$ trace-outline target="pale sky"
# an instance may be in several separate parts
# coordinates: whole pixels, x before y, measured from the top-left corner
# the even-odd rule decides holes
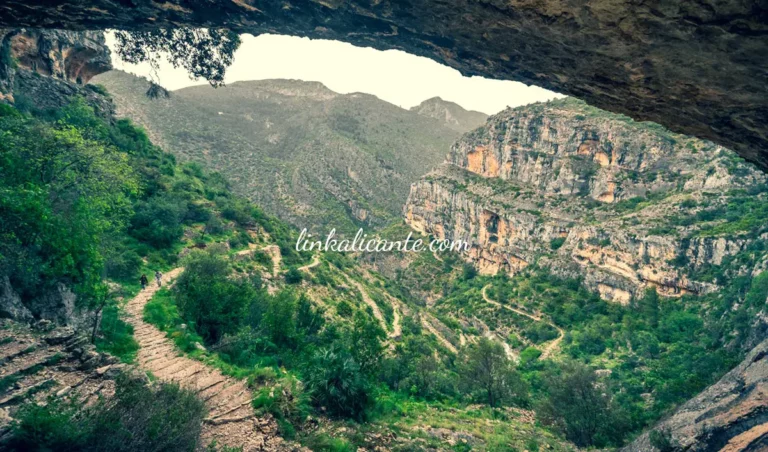
[[[508,106],[512,107],[550,99],[560,96],[550,91],[516,82],[492,80],[479,77],[464,77],[457,71],[426,58],[395,50],[383,51],[355,46],[337,41],[321,40],[277,35],[243,36],[241,45],[235,55],[234,63],[227,71],[225,83],[278,78],[321,82],[330,89],[339,93],[364,92],[404,108],[410,108],[429,98],[437,96],[456,103],[469,110],[475,110],[490,114],[497,113]],[[204,80],[192,81],[183,69],[175,69],[163,59],[159,73],[159,83],[169,90],[208,83]],[[113,51],[114,68],[142,76],[149,76],[149,64],[132,65],[119,61]],[[109,32],[106,43],[112,47],[114,43],[113,35]]]

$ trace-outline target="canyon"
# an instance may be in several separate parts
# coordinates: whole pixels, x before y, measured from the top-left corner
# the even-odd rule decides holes
[[[417,0],[407,2],[344,0],[295,0],[276,3],[269,0],[220,0],[201,2],[135,0],[127,3],[99,0],[86,4],[73,0],[52,3],[42,0],[6,0],[0,7],[0,27],[56,28],[75,30],[147,30],[180,27],[228,28],[240,33],[275,33],[321,39],[333,39],[380,49],[397,49],[436,60],[469,75],[520,81],[577,97],[596,107],[663,124],[673,131],[712,140],[733,150],[765,170],[768,166],[768,100],[765,91],[768,54],[766,8],[759,2],[684,1],[662,2],[527,0],[478,2]]]
[[[741,192],[765,186],[766,177],[723,148],[707,142],[670,133],[653,124],[635,122],[626,117],[604,113],[571,98],[506,110],[492,117],[485,126],[465,135],[453,146],[447,162],[412,185],[404,211],[406,221],[413,229],[444,239],[469,241],[472,247],[464,256],[486,274],[515,273],[531,265],[543,266],[562,276],[583,277],[587,286],[608,300],[626,304],[652,286],[664,297],[706,293],[718,289],[713,281],[695,279],[690,276],[703,266],[723,264],[724,259],[767,237],[753,237],[746,233],[719,235],[707,233],[708,222],[681,225],[680,214],[705,216],[700,212],[722,209]],[[763,200],[767,194],[763,191],[754,195]]]

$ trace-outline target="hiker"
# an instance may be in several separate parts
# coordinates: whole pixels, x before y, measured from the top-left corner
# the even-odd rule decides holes
[[[142,289],[143,290],[145,289],[148,283],[148,279],[146,275],[144,274],[142,274],[140,278],[140,281]]]
[[[158,287],[161,287],[161,282],[162,274],[158,271],[156,271],[155,276],[155,277]]]

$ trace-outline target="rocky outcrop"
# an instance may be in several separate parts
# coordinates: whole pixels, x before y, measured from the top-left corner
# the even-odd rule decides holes
[[[463,108],[454,102],[446,101],[438,97],[434,97],[424,101],[418,105],[409,109],[420,115],[430,117],[439,120],[447,126],[459,132],[464,132],[468,130],[472,130],[483,125],[487,119],[488,115],[475,111],[468,111]]]
[[[265,0],[215,0],[202,2],[134,0],[130,2],[65,0],[53,3],[40,0],[5,0],[0,8],[0,27],[36,27],[78,29],[142,29],[185,26],[224,27],[253,34],[270,33],[339,40],[380,49],[397,49],[428,57],[457,69],[466,75],[479,75],[489,78],[517,80],[581,98],[597,107],[664,124],[674,131],[713,140],[732,149],[763,168],[768,168],[768,95],[765,89],[768,64],[768,14],[761,2],[737,1],[728,2],[684,0],[673,2],[542,0],[484,1],[480,2],[419,0],[405,2],[346,0],[275,1]]]
[[[761,343],[750,352],[742,363],[726,375],[722,379],[682,406],[670,417],[642,435],[621,452],[648,452],[659,451],[660,441],[651,439],[665,433],[667,445],[676,451],[705,452],[703,451],[743,452],[768,450],[768,340]]]
[[[84,86],[95,76],[111,69],[110,51],[107,46],[102,32],[78,32],[54,30],[33,30],[17,29],[0,31],[0,101],[13,102],[19,97],[39,109],[57,108],[68,103],[73,96],[83,96],[105,116],[111,115],[112,109],[110,103],[96,88]]]
[[[34,318],[30,310],[22,303],[21,298],[13,288],[8,277],[6,276],[0,278],[0,318],[9,318],[24,322],[25,321],[30,321]]]
[[[673,134],[653,124],[636,123],[628,118],[602,112],[577,101],[568,99],[507,110],[491,118],[485,126],[465,135],[453,146],[448,162],[413,185],[405,209],[406,222],[415,230],[443,238],[467,241],[471,246],[465,257],[476,264],[482,273],[517,272],[536,262],[563,276],[583,277],[586,285],[608,300],[624,303],[651,286],[664,296],[705,293],[717,288],[713,281],[691,279],[691,275],[704,266],[721,264],[723,260],[744,250],[756,238],[742,234],[724,236],[704,232],[708,221],[687,222],[683,219],[704,212],[722,211],[739,189],[762,186],[766,176],[737,161],[728,151],[706,142]]]

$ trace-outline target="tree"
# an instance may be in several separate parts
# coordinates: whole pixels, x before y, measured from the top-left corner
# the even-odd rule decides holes
[[[477,274],[477,271],[473,264],[467,263],[465,263],[462,268],[462,278],[465,280],[470,280],[474,278]]]
[[[266,305],[262,320],[263,327],[272,342],[278,346],[287,347],[294,347],[296,338],[296,320],[297,302],[295,294],[289,290],[282,290],[274,296],[268,296],[266,299]]]
[[[643,316],[651,327],[655,329],[658,325],[659,317],[659,297],[655,288],[648,288],[640,302],[640,309]]]
[[[583,364],[573,361],[567,361],[560,367],[560,373],[550,373],[546,378],[547,398],[536,408],[541,421],[558,429],[571,441],[580,447],[596,446],[603,447],[611,444],[619,445],[625,427],[622,414],[613,401],[611,393],[605,382],[599,380],[594,370]]]
[[[472,344],[463,350],[460,357],[460,364],[462,384],[469,392],[478,394],[489,406],[496,407],[509,403],[524,403],[527,395],[527,387],[513,367],[506,355],[502,345],[483,337],[476,344]]]
[[[161,54],[176,68],[184,68],[193,80],[203,78],[215,87],[223,85],[226,69],[233,63],[234,53],[242,42],[236,33],[226,29],[180,28],[137,31],[119,31],[115,33],[117,54],[124,61],[135,64],[145,62],[149,63],[155,73],[159,70],[159,62]],[[158,89],[156,84],[152,83],[148,95],[156,97],[167,94]]]
[[[286,283],[291,284],[298,284],[303,280],[303,276],[300,270],[295,267],[291,267],[286,273],[285,278]]]
[[[297,328],[303,335],[310,336],[315,336],[322,328],[325,322],[322,313],[313,307],[310,298],[303,292],[299,297],[297,304],[296,315],[296,322]]]
[[[99,244],[107,234],[121,229],[131,212],[130,198],[138,192],[138,181],[128,162],[128,157],[105,143],[88,138],[78,129],[62,120],[55,124],[45,123],[21,115],[0,116],[0,237],[4,237],[0,245],[0,272],[8,275],[14,288],[25,298],[32,298],[55,282],[65,282],[80,292],[99,282],[102,274],[103,258]],[[88,109],[84,114],[93,116],[93,111]]]
[[[384,349],[383,342],[386,338],[386,334],[376,320],[359,311],[355,315],[349,337],[349,348],[354,358],[358,364],[362,373],[368,376],[372,376],[379,371]]]
[[[199,251],[191,253],[186,263],[186,269],[178,279],[174,288],[175,299],[182,317],[189,322],[193,323],[198,333],[210,344],[218,342],[224,334],[234,334],[241,324],[251,299],[256,295],[249,281],[241,279],[237,280],[229,278],[231,270],[225,257],[212,253]]]

